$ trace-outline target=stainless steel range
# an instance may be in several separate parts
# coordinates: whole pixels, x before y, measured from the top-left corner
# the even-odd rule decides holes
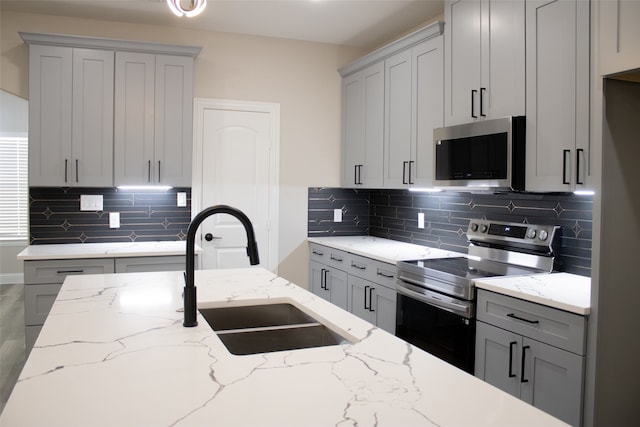
[[[467,256],[406,261],[398,261],[398,277],[396,288],[398,293],[396,335],[415,345],[473,374],[475,339],[475,293],[474,280],[487,277],[521,275],[553,271],[554,257],[552,243],[558,226],[537,225],[480,220],[471,220],[467,232],[469,247]]]

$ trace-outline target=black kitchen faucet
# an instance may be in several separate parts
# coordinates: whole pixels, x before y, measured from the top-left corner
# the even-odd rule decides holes
[[[183,297],[184,303],[184,327],[192,327],[197,326],[197,306],[196,289],[194,281],[195,271],[195,244],[196,232],[200,224],[207,218],[215,214],[222,213],[231,215],[238,219],[245,228],[248,243],[247,250],[251,265],[255,265],[259,264],[259,256],[253,228],[250,220],[244,213],[236,208],[225,205],[218,205],[207,208],[200,212],[194,217],[189,225],[187,233],[185,284]]]

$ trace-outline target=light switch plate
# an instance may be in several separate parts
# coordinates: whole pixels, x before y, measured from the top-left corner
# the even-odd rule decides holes
[[[103,211],[103,195],[80,195],[80,211]]]
[[[424,213],[420,213],[422,212],[418,213],[418,228],[420,229],[424,229],[425,227],[425,220]]]
[[[109,215],[109,227],[112,228],[120,228],[120,216],[119,212],[110,212]]]
[[[334,209],[334,222],[342,222],[342,209]]]
[[[177,195],[177,206],[180,207],[186,207],[187,201],[186,192],[178,192]]]

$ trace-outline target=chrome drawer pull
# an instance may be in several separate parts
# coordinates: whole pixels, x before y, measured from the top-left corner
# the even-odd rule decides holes
[[[506,315],[506,316],[514,319],[526,322],[532,324],[538,324],[540,323],[539,320],[531,320],[516,316],[514,313],[510,313]]]

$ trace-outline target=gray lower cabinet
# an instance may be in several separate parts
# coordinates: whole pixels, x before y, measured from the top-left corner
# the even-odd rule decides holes
[[[25,308],[25,340],[27,352],[31,350],[50,311],[65,278],[70,275],[102,274],[132,272],[173,271],[185,269],[185,256],[156,256],[138,257],[81,259],[65,260],[29,260],[24,262],[25,294],[24,298]]]
[[[582,420],[582,403],[585,365],[586,323],[585,317],[499,294],[479,289],[476,334],[475,376],[572,425],[579,426]]]
[[[115,273],[121,273],[143,272],[166,271],[177,271],[185,269],[185,256],[182,255],[178,256],[131,257],[115,258]],[[196,257],[196,266],[197,264],[197,255]]]
[[[348,275],[349,305],[349,311],[359,317],[395,335],[396,313],[396,291],[355,276]]]
[[[312,261],[310,265],[311,277],[311,288],[313,293],[334,304],[346,310],[348,309],[347,302],[347,274],[343,271]]]
[[[325,246],[313,243],[309,246],[311,250],[310,273],[311,292],[333,303],[367,321],[393,334],[395,333],[396,313],[396,300],[395,281],[397,270],[395,265],[382,262]]]

